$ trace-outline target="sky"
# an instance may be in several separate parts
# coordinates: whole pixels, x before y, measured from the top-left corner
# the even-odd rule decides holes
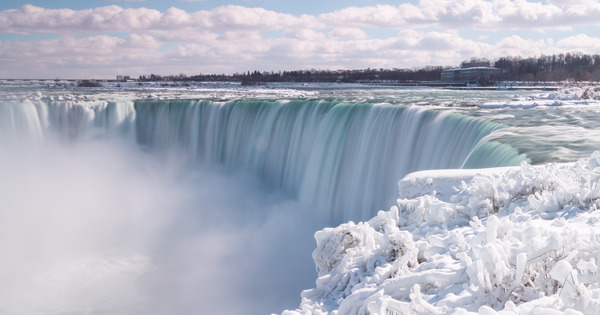
[[[600,0],[421,0],[401,1],[379,0],[245,0],[229,1],[207,0],[33,0],[27,1],[3,0],[0,4],[0,78],[60,79],[109,79],[119,75],[139,76],[153,74],[201,74],[318,69],[411,68],[427,66],[457,66],[462,61],[473,57],[493,59],[505,56],[531,57],[571,52],[600,54]]]

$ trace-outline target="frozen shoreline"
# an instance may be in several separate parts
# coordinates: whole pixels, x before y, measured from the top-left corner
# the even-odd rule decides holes
[[[315,288],[302,292],[302,305],[295,311],[287,311],[282,314],[395,314],[414,313],[421,314],[510,313],[531,314],[551,311],[557,314],[596,314],[600,301],[600,269],[598,265],[600,244],[597,230],[600,224],[600,191],[597,186],[600,181],[600,153],[594,153],[590,158],[571,163],[534,166],[524,163],[519,167],[478,170],[445,170],[411,173],[399,182],[400,194],[397,204],[388,211],[381,211],[370,221],[356,224],[351,222],[318,231],[315,235],[317,246],[313,254],[319,273]]]
[[[512,99],[505,101],[500,101],[486,102],[479,107],[492,109],[499,108],[508,108],[527,109],[541,107],[563,107],[594,106],[600,106],[600,88],[593,86],[583,86],[581,87],[577,87],[563,88],[559,90],[547,93],[525,97],[514,96]]]

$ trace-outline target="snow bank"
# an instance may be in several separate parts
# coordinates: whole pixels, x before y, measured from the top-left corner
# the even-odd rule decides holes
[[[497,101],[487,102],[479,106],[482,108],[528,108],[545,107],[568,106],[600,106],[600,87],[594,86],[585,86],[583,87],[570,87],[548,93],[538,94],[539,95],[519,96],[516,95],[509,100],[505,101]]]
[[[199,99],[228,100],[245,98],[272,99],[291,98],[289,99],[318,97],[320,94],[315,85],[311,85],[311,90],[297,84],[271,84],[263,86],[244,86],[234,82],[173,82],[169,81],[151,82],[125,82],[103,81],[101,87],[76,87],[75,82],[63,81],[57,82],[53,81],[0,81],[0,88],[10,88],[9,93],[5,94],[0,91],[0,98],[60,101],[67,100],[107,100],[124,99],[128,100],[139,99]]]
[[[497,313],[542,314],[550,311],[557,314],[600,314],[600,232],[600,212],[596,211],[600,205],[600,153],[596,152],[590,158],[567,164],[549,164],[535,167],[524,162],[520,167],[462,171],[432,171],[410,174],[399,183],[400,195],[396,205],[388,211],[381,211],[370,222],[348,223],[319,231],[314,235],[318,246],[312,254],[319,273],[315,288],[303,292],[300,308],[282,314],[438,314]]]

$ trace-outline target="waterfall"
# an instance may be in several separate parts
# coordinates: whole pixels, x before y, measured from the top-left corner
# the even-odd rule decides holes
[[[43,140],[45,127],[42,117],[45,116],[42,108],[38,108],[30,101],[22,102],[9,101],[0,104],[0,140],[4,143],[16,142],[26,140],[35,141],[39,141]]]
[[[238,100],[225,102],[190,100],[145,100],[112,102],[100,101],[83,103],[72,101],[27,101],[0,105],[0,120],[5,134],[41,139],[51,134],[71,141],[88,137],[129,137],[147,150],[154,152],[174,151],[207,165],[219,165],[230,171],[244,170],[256,174],[269,187],[282,190],[303,204],[314,210],[314,214],[326,218],[335,223],[351,220],[370,219],[379,209],[387,209],[397,197],[397,181],[409,172],[427,169],[516,165],[525,158],[508,145],[485,140],[487,135],[504,126],[492,122],[447,111],[393,105],[381,103],[358,103],[335,100],[299,100]]]
[[[379,209],[387,209],[393,202],[397,194],[396,182],[409,172],[427,169],[516,165],[525,158],[508,145],[483,141],[484,137],[503,126],[491,122],[447,111],[428,110],[422,107],[409,107],[380,104],[319,100],[251,101],[245,100],[222,102],[178,100],[168,101],[136,101],[136,126],[138,143],[159,151],[175,147],[189,156],[210,164],[224,165],[228,169],[242,169],[256,173],[269,186],[282,189],[333,222],[371,218]]]
[[[99,101],[82,103],[75,101],[55,101],[26,100],[18,102],[4,102],[0,104],[0,130],[3,135],[23,141],[39,140],[55,136],[62,140],[74,141],[88,137],[128,137],[133,131],[133,125],[135,117],[134,104],[128,101],[114,102]]]

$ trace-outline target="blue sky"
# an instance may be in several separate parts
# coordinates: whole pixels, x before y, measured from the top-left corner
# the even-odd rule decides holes
[[[365,0],[330,1],[307,0],[302,1],[260,0],[219,1],[97,0],[90,1],[62,0],[35,0],[31,1],[2,1],[0,5],[0,78],[111,78],[118,74],[135,76],[152,73],[165,74],[231,73],[252,70],[268,71],[312,69],[409,68],[430,65],[453,66],[470,57],[484,57],[492,59],[504,56],[535,56],[569,52],[600,53],[600,0],[433,0],[387,1]]]

